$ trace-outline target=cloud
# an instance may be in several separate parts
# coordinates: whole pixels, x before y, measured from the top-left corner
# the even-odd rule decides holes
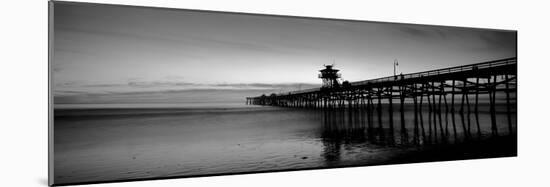
[[[458,28],[437,27],[433,26],[417,26],[403,25],[397,27],[398,31],[405,34],[401,37],[413,39],[417,41],[428,42],[437,42],[435,43],[454,41],[458,40],[464,37],[465,32],[471,32],[474,30],[462,30]]]
[[[188,86],[198,86],[198,84],[185,82],[181,82],[165,81],[155,81],[149,82],[151,81],[130,81],[126,84],[129,86],[134,87],[152,87],[171,86],[177,87]]]
[[[172,77],[167,80],[160,80],[150,81],[135,79],[128,80],[126,83],[106,84],[98,83],[68,82],[55,84],[54,89],[54,96],[87,95],[98,95],[121,94],[143,94],[166,93],[171,93],[183,91],[197,90],[206,91],[227,90],[231,90],[235,91],[244,90],[268,91],[271,90],[277,92],[284,92],[319,87],[319,84],[299,83],[278,83],[274,84],[258,83],[215,83],[211,84],[199,83],[193,83],[181,81],[182,77]]]
[[[516,32],[487,32],[480,35],[480,39],[484,42],[485,42],[487,48],[490,48],[502,50],[506,50],[515,49],[517,44],[517,37]]]
[[[411,27],[407,26],[398,27],[400,28],[398,29],[404,33],[405,33],[414,37],[419,37],[423,38],[436,36],[430,30],[424,29],[418,29]]]
[[[302,89],[318,87],[321,85],[300,83],[284,83],[274,84],[252,83],[230,83],[208,84],[198,84],[183,82],[165,82],[153,81],[149,82],[144,81],[140,82],[128,82],[128,84],[88,84],[84,85],[66,84],[62,84],[54,89],[54,104],[120,104],[159,103],[239,103],[244,102],[244,98],[257,95],[285,92]]]
[[[52,65],[52,71],[55,73],[62,71],[63,69],[61,66],[57,65],[53,64],[55,65]]]

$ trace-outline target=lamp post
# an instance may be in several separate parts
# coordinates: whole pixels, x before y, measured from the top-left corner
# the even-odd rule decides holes
[[[398,64],[398,60],[396,59],[395,58],[393,65],[394,70],[393,68],[394,72],[394,76],[396,76],[396,66],[400,65]]]

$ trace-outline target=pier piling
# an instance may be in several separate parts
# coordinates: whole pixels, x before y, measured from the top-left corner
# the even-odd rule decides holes
[[[409,121],[414,124],[412,143],[421,144],[449,140],[449,125],[452,125],[453,140],[457,141],[459,136],[455,114],[459,114],[462,125],[462,132],[466,138],[470,138],[472,131],[472,120],[471,115],[473,115],[478,138],[488,130],[481,127],[479,114],[488,104],[490,119],[490,131],[492,135],[498,135],[497,112],[497,101],[506,105],[505,110],[506,121],[504,129],[508,129],[509,134],[514,133],[514,122],[512,118],[512,108],[517,85],[517,62],[516,57],[498,60],[428,71],[354,82],[339,82],[340,74],[328,64],[319,76],[323,81],[323,87],[282,93],[276,93],[246,98],[245,104],[281,107],[316,109],[332,112],[338,111],[347,113],[347,119],[340,123],[349,125],[353,134],[361,135],[365,130],[369,139],[378,139],[381,143],[388,142],[385,135],[389,135],[390,144],[394,144],[394,105],[397,101],[399,105],[400,133],[401,143],[405,145],[409,141],[406,116],[407,110],[406,104],[412,105],[413,121]],[[425,113],[427,113],[427,130],[425,126]],[[336,121],[337,119],[332,120],[327,117],[326,121]],[[388,117],[383,117],[386,111],[388,112]],[[460,96],[460,102],[455,98]],[[443,118],[443,104],[445,109]],[[450,93],[450,101],[447,96]],[[385,124],[388,129],[384,129]]]

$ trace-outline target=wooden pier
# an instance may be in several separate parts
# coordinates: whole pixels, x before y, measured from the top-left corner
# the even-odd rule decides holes
[[[366,114],[366,121],[370,127],[376,114],[378,125],[382,129],[382,105],[387,106],[390,132],[394,127],[394,107],[398,107],[399,125],[401,129],[401,139],[409,139],[406,129],[404,112],[405,104],[412,104],[414,109],[414,141],[419,142],[420,133],[425,134],[424,124],[427,120],[429,138],[423,135],[424,139],[435,139],[439,136],[449,136],[451,130],[456,139],[458,128],[460,128],[466,137],[472,136],[471,129],[477,128],[476,134],[480,136],[479,106],[482,101],[489,105],[491,129],[492,135],[498,135],[496,112],[496,103],[500,102],[506,105],[507,127],[510,134],[514,132],[511,103],[515,101],[517,89],[517,58],[508,58],[498,60],[447,68],[380,78],[355,82],[344,82],[340,84],[335,78],[339,78],[338,70],[331,70],[332,66],[322,71],[320,77],[324,82],[323,87],[318,88],[294,91],[286,93],[274,93],[267,95],[246,98],[246,105],[264,105],[269,106],[303,108],[326,110],[356,110]],[[422,115],[423,107],[427,107],[430,113],[427,117]],[[463,125],[458,127],[455,120],[457,113]],[[328,77],[326,70],[331,71]],[[504,99],[497,99],[497,92],[499,97]],[[451,124],[447,118],[451,118]]]

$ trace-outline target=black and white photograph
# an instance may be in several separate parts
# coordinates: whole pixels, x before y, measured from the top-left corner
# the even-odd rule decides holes
[[[50,185],[65,185],[157,179],[367,166],[506,157],[517,157],[518,117],[517,30],[458,27],[258,14],[55,1],[50,1],[49,10],[50,143]]]

